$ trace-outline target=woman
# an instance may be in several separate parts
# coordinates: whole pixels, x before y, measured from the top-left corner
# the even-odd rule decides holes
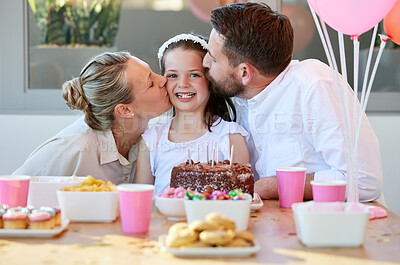
[[[102,53],[92,59],[82,70],[80,76],[64,83],[62,94],[69,108],[82,110],[85,116],[78,120],[38,147],[28,158],[24,164],[12,174],[17,175],[46,176],[69,176],[73,175],[82,176],[91,175],[97,179],[109,180],[116,184],[127,182],[133,182],[136,168],[136,158],[140,136],[145,130],[150,119],[157,117],[172,107],[165,86],[166,78],[152,72],[146,63],[126,52]]]

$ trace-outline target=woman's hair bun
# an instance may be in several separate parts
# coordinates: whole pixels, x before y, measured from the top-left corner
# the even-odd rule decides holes
[[[80,110],[85,111],[87,108],[89,104],[84,94],[79,77],[77,77],[65,82],[62,87],[62,95],[65,100],[68,107],[73,110]]]

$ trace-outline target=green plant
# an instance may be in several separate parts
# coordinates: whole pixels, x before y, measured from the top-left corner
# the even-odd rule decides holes
[[[42,44],[71,45],[78,44],[104,46],[113,46],[118,29],[121,4],[122,0],[64,0],[28,0],[30,6],[35,17],[36,22],[41,32],[41,36],[40,40]]]

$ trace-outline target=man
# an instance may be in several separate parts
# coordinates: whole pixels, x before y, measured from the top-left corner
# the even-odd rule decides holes
[[[255,190],[263,199],[278,198],[277,186],[275,169],[279,167],[295,166],[307,168],[305,199],[312,199],[310,180],[337,179],[346,180],[346,166],[347,150],[345,142],[345,131],[341,107],[341,96],[336,87],[335,79],[330,68],[318,60],[292,61],[293,45],[293,29],[287,17],[271,10],[267,5],[258,3],[240,3],[213,9],[211,17],[212,29],[209,42],[209,51],[203,60],[203,66],[208,69],[208,77],[220,93],[231,96],[235,96],[234,101],[238,114],[238,122],[251,133],[251,138],[248,143],[252,166],[258,178],[255,184]],[[359,143],[359,201],[375,200],[380,196],[382,179],[381,159],[378,140],[364,114]],[[350,86],[345,95],[351,104],[354,98]]]

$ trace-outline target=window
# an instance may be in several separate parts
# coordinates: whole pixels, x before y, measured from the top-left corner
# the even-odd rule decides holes
[[[71,113],[61,96],[61,84],[65,81],[77,76],[85,63],[93,56],[105,50],[126,50],[147,62],[155,72],[160,72],[156,56],[157,50],[162,43],[173,35],[184,32],[194,32],[208,36],[212,26],[188,4],[189,2],[204,3],[215,3],[219,0],[122,0],[117,34],[112,45],[95,46],[91,43],[80,45],[55,46],[40,42],[44,38],[42,24],[45,20],[38,21],[37,13],[33,12],[27,0],[0,0],[0,113],[38,113],[67,114]],[[367,111],[383,111],[387,112],[400,111],[399,66],[396,59],[392,59],[395,67],[389,67],[391,80],[395,80],[396,84],[388,89],[385,76],[389,71],[385,70],[386,65],[381,61],[374,84]],[[294,59],[316,58],[326,62],[326,58],[318,35],[315,29],[310,43],[293,55]],[[277,10],[281,9],[281,0],[261,0]],[[304,19],[298,12],[291,22],[300,25]],[[295,2],[308,12],[307,0],[300,0]],[[348,68],[349,82],[352,82],[352,61]],[[284,0],[282,5],[294,6],[293,1]],[[386,49],[383,55],[389,58],[394,58]],[[93,3],[97,0],[76,0],[81,3],[88,2]],[[335,38],[335,33],[331,31],[332,43],[336,43]],[[89,37],[95,35],[92,27],[89,31]],[[351,42],[345,50],[352,51]],[[67,2],[64,0],[54,0],[60,3]],[[48,0],[36,0],[36,2],[45,2]],[[91,38],[95,42],[100,39]],[[351,59],[351,51],[347,56]],[[369,42],[364,42],[367,47]]]
[[[193,14],[189,8],[187,0],[128,0],[122,1],[118,26],[118,31],[113,42],[109,45],[95,46],[91,43],[79,45],[54,45],[42,41],[45,36],[42,24],[47,22],[43,15],[38,15],[38,10],[34,13],[27,0],[0,0],[0,28],[1,32],[0,47],[0,63],[1,67],[0,78],[0,112],[5,113],[49,113],[70,113],[61,96],[61,84],[65,81],[77,76],[84,65],[90,58],[106,50],[126,50],[147,62],[155,72],[160,72],[157,60],[157,50],[164,41],[176,34],[191,31],[208,36],[211,30],[211,25],[201,20]],[[88,1],[82,0],[78,3],[96,2],[95,0]],[[62,4],[67,1],[59,0],[53,2]],[[111,2],[109,0],[97,2]],[[45,0],[35,2],[47,2]]]

